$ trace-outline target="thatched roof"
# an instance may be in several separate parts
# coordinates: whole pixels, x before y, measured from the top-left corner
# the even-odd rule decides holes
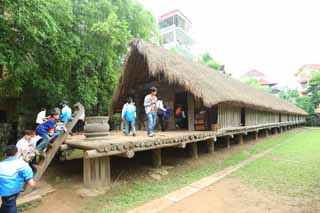
[[[156,45],[138,39],[130,42],[130,50],[126,59],[113,99],[114,103],[118,101],[120,96],[125,95],[127,90],[137,83],[137,79],[146,78],[149,76],[158,76],[161,72],[170,85],[172,83],[179,85],[186,90],[190,92],[197,98],[201,98],[206,106],[209,107],[221,103],[228,103],[238,105],[269,111],[275,111],[287,113],[306,115],[307,113],[300,108],[271,94],[264,92],[249,86],[227,75],[219,73],[204,65],[188,60],[181,56]]]

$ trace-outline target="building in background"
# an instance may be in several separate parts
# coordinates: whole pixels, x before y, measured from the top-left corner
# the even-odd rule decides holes
[[[268,79],[266,75],[263,73],[257,70],[255,70],[253,69],[244,74],[241,78],[245,81],[248,79],[254,79],[260,85],[265,87],[269,87],[272,93],[274,94],[278,94],[280,92],[280,88],[279,90],[277,83],[267,80]]]
[[[183,55],[188,58],[193,59],[192,48],[195,42],[191,35],[192,23],[182,12],[178,10],[174,10],[161,16],[159,19],[159,25],[161,37],[161,42],[163,47],[177,52],[178,53]]]
[[[307,95],[308,88],[309,82],[314,72],[320,72],[320,64],[304,64],[306,65],[302,65],[300,69],[295,73],[295,77],[297,80],[299,84],[299,86],[298,90],[301,95]]]

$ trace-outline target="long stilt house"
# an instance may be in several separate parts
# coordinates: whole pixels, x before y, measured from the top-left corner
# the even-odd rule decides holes
[[[179,105],[183,107],[186,112],[188,121],[186,127],[189,130],[212,130],[253,127],[253,126],[260,127],[293,121],[304,122],[307,114],[304,110],[290,103],[275,96],[251,87],[228,75],[223,74],[204,65],[188,60],[183,57],[165,49],[150,43],[137,39],[130,42],[130,50],[125,62],[113,99],[112,112],[119,112],[127,97],[133,97],[136,103],[138,115],[138,121],[137,125],[139,129],[145,129],[145,120],[143,102],[144,96],[148,93],[148,89],[152,86],[158,87],[158,95],[162,97],[164,103],[174,109]],[[171,114],[169,125],[170,130],[176,130],[174,113]]]
[[[214,152],[214,142],[225,141],[228,147],[234,142],[241,144],[254,135],[256,140],[260,136],[266,136],[270,133],[277,133],[304,124],[307,113],[296,106],[272,95],[256,89],[245,84],[227,75],[220,73],[205,66],[191,61],[153,44],[138,40],[133,40],[130,44],[130,50],[124,63],[122,72],[114,94],[113,101],[110,111],[111,113],[121,112],[122,107],[128,97],[133,97],[137,107],[137,128],[141,130],[145,129],[145,115],[143,103],[145,95],[149,92],[150,87],[154,86],[158,88],[158,95],[162,97],[164,104],[174,109],[178,106],[183,108],[187,116],[184,129],[178,129],[174,111],[170,114],[169,125],[169,131],[157,134],[153,138],[147,137],[145,132],[137,131],[137,137],[126,137],[120,132],[115,131],[106,137],[88,138],[77,140],[65,140],[66,148],[75,148],[84,150],[84,167],[83,172],[84,184],[89,187],[105,186],[110,184],[110,158],[114,156],[130,158],[134,157],[136,152],[151,151],[152,156],[151,160],[153,166],[157,167],[161,166],[161,149],[166,148],[185,148],[191,157],[198,158],[198,143],[205,143],[208,153]]]

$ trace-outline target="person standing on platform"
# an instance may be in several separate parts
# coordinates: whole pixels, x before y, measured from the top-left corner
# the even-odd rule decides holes
[[[154,135],[154,129],[156,124],[157,116],[157,88],[153,87],[151,88],[150,89],[150,94],[149,94],[145,97],[144,102],[145,112],[147,116],[147,133],[149,137],[153,137]]]
[[[124,132],[126,136],[128,136],[131,130],[133,136],[136,136],[135,124],[136,114],[136,107],[134,103],[132,98],[130,97],[129,97],[126,104],[124,104],[122,111],[122,118],[125,124],[125,132]]]
[[[60,104],[61,108],[62,107],[60,120],[65,124],[66,123],[72,118],[72,111],[70,107],[68,106],[69,102],[65,100],[63,100]]]

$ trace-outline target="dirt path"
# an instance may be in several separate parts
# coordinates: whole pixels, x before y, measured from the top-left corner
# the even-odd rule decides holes
[[[161,213],[211,213],[235,213],[233,212],[242,213],[261,213],[265,212],[280,213],[304,212],[302,210],[295,206],[294,202],[270,193],[257,191],[256,189],[248,187],[235,178],[227,178],[215,184],[210,186],[177,203],[161,211]]]

